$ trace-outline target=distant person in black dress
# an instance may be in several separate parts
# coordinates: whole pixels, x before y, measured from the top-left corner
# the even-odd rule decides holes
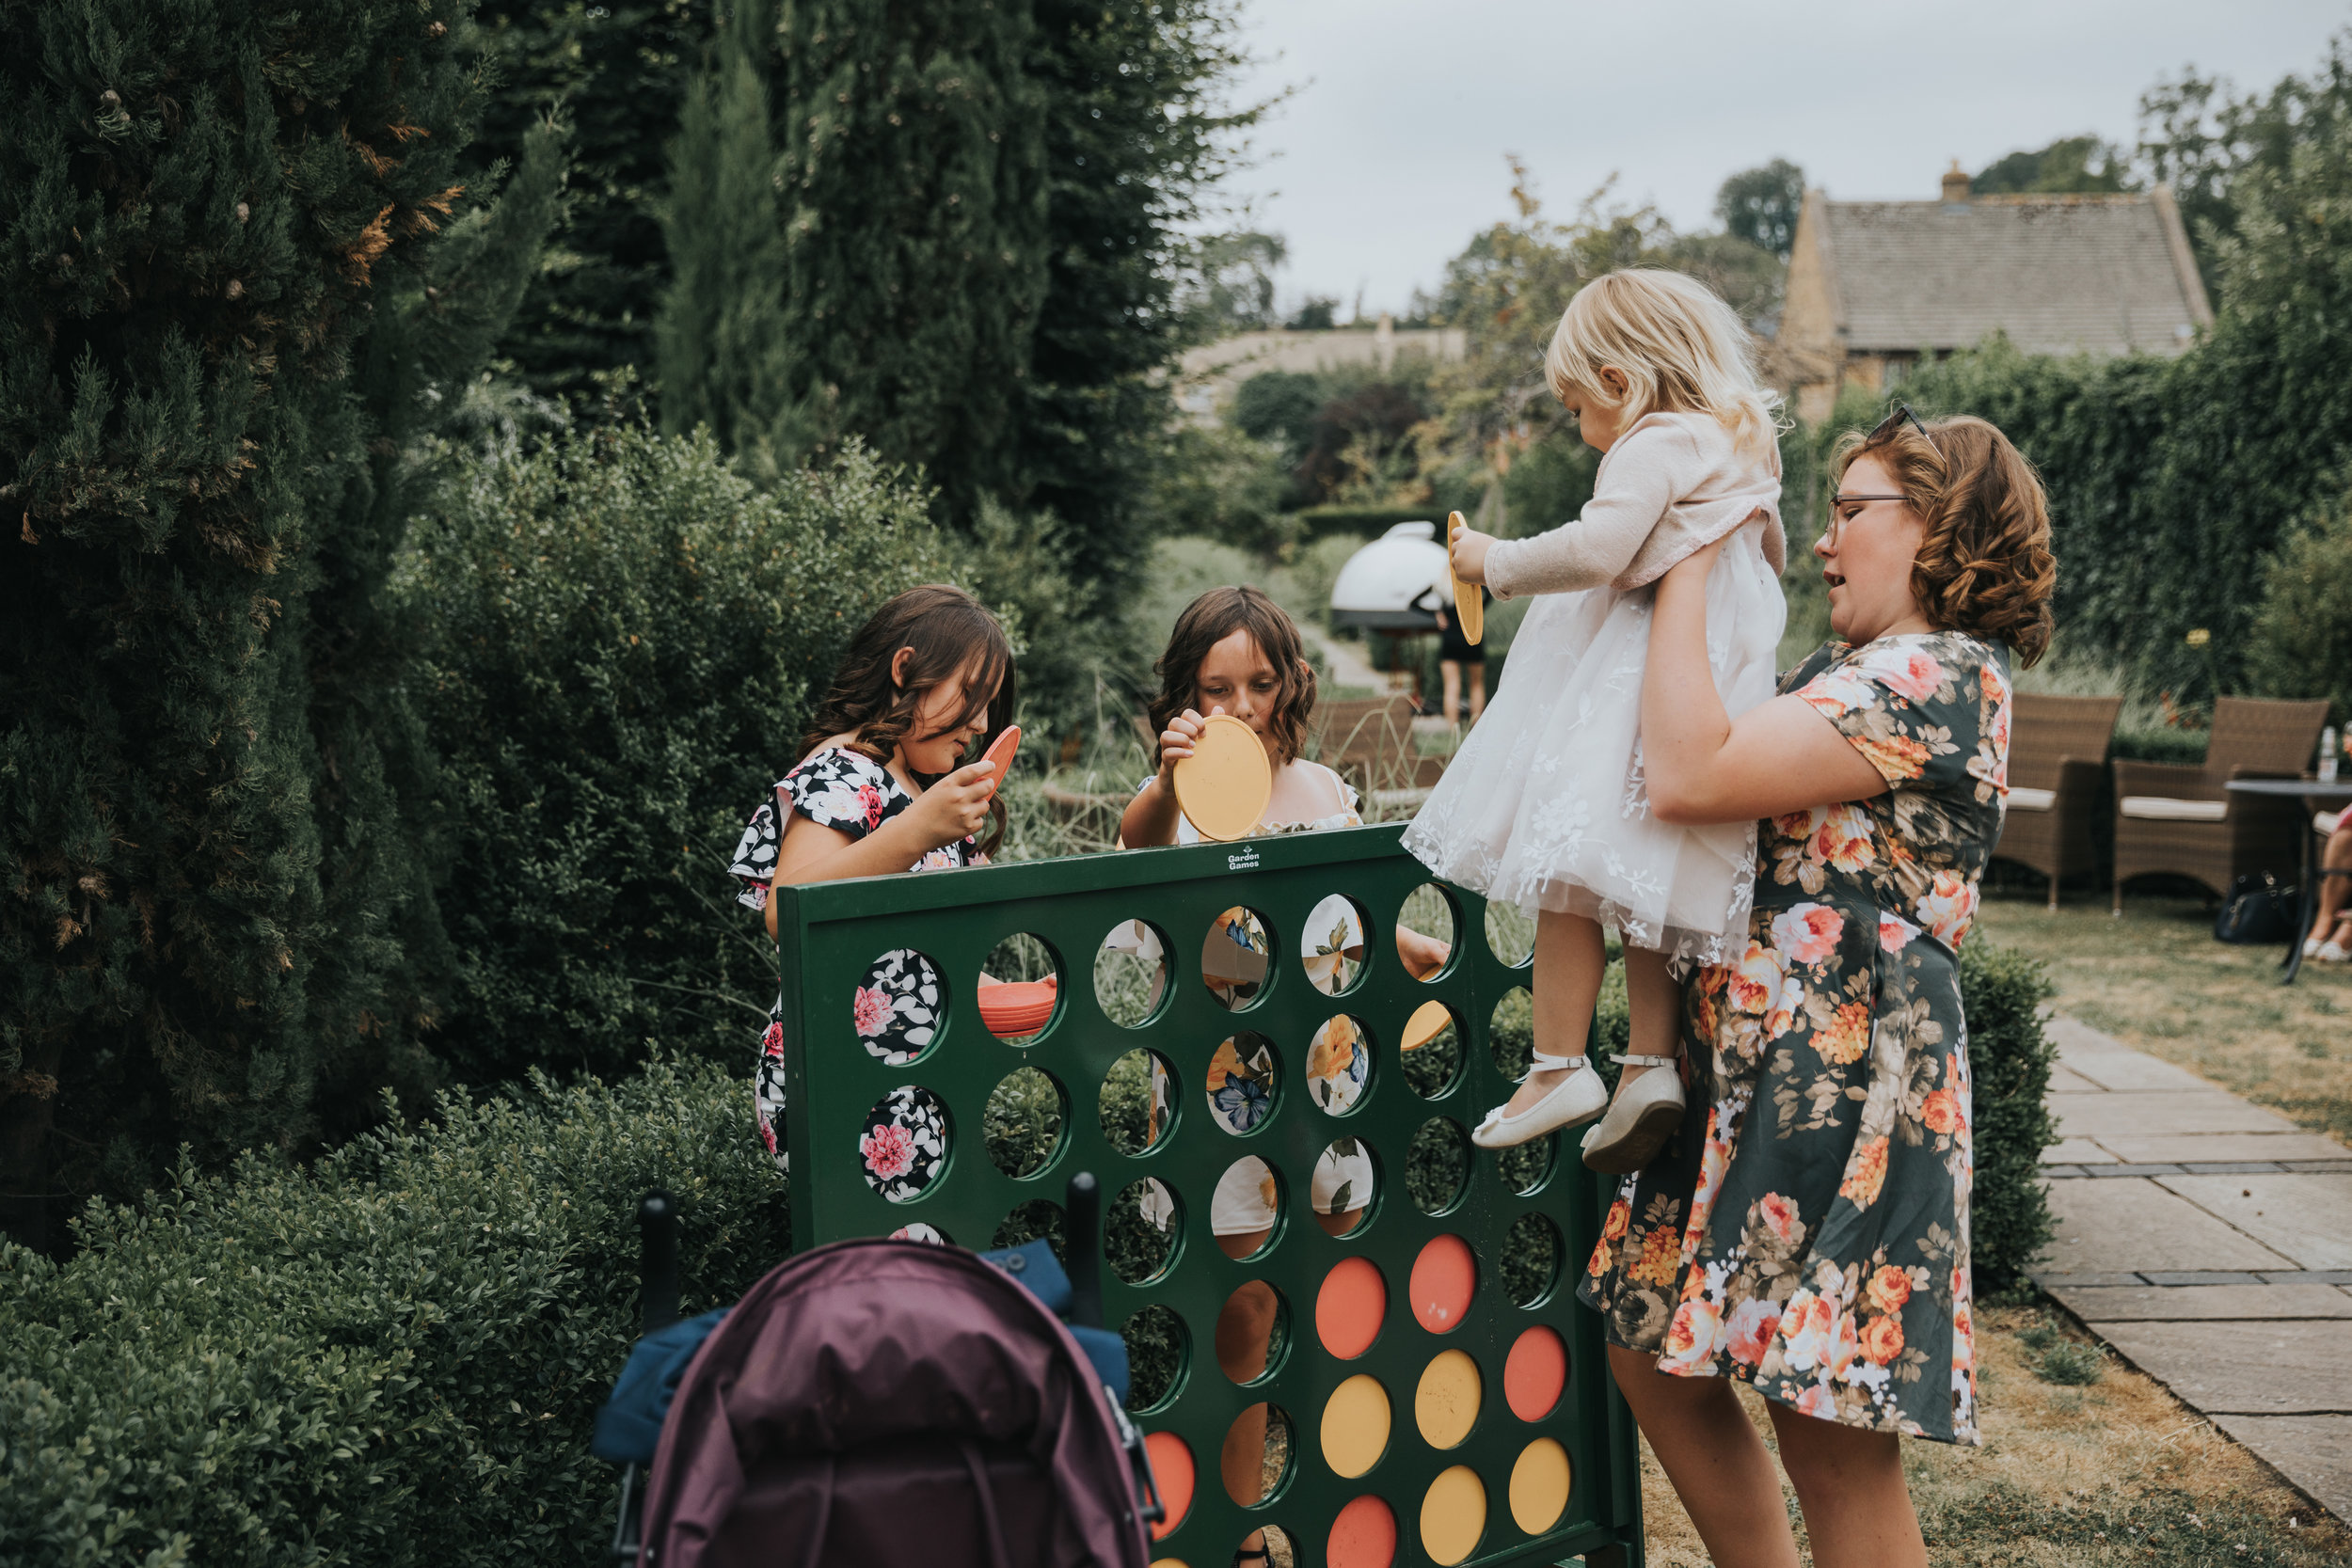
[[[1483,648],[1465,640],[1449,603],[1440,600],[1435,608],[1439,638],[1439,668],[1441,679],[1441,712],[1449,724],[1460,724],[1462,688],[1467,673],[1469,691],[1469,722],[1474,725],[1482,715],[1486,700],[1486,676]],[[1482,602],[1491,603],[1492,594],[1481,586]]]

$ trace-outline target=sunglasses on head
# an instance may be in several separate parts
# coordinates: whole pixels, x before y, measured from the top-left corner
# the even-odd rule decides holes
[[[1897,400],[1883,420],[1867,435],[1864,444],[1865,448],[1875,445],[1897,432],[1906,420],[1941,458],[1941,450],[1931,435],[1906,404]]]

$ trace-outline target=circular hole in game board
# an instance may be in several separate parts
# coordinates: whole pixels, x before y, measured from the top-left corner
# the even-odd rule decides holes
[[[1398,1532],[1395,1515],[1389,1504],[1379,1497],[1364,1494],[1346,1503],[1335,1518],[1327,1542],[1327,1568],[1391,1568],[1395,1560]]]
[[[1098,1096],[1098,1117],[1104,1138],[1118,1152],[1133,1156],[1156,1147],[1171,1132],[1176,1114],[1173,1091],[1174,1075],[1165,1059],[1151,1052],[1136,1048],[1118,1058],[1104,1077]]]
[[[1564,1340],[1554,1328],[1540,1324],[1522,1330],[1508,1353],[1504,1372],[1504,1392],[1508,1405],[1518,1418],[1528,1423],[1540,1420],[1551,1414],[1565,1391],[1568,1354]]]
[[[1211,924],[1202,946],[1201,970],[1203,982],[1220,1004],[1232,1010],[1247,1007],[1262,994],[1271,977],[1268,968],[1273,941],[1263,917],[1255,911],[1236,906],[1218,914]]]
[[[1168,973],[1168,940],[1158,928],[1142,920],[1130,920],[1114,927],[1096,952],[1094,974],[1096,1000],[1107,1019],[1124,1028],[1141,1027],[1156,1014],[1167,995]]]
[[[1448,968],[1461,923],[1453,897],[1436,883],[1423,883],[1407,895],[1400,909],[1395,937],[1398,957],[1408,974],[1422,981],[1433,981]]]
[[[1365,967],[1367,921],[1361,907],[1344,895],[1331,895],[1315,904],[1300,935],[1300,956],[1308,982],[1327,996],[1340,996],[1351,990],[1360,979]]]
[[[1461,1324],[1474,1299],[1477,1284],[1477,1265],[1472,1250],[1462,1237],[1449,1233],[1435,1237],[1422,1247],[1414,1263],[1408,1284],[1408,1296],[1414,1315],[1423,1327],[1434,1333],[1447,1333]]]
[[[1555,1223],[1543,1213],[1530,1212],[1520,1214],[1507,1229],[1498,1257],[1498,1272],[1504,1292],[1518,1307],[1534,1308],[1549,1299],[1557,1283],[1565,1244]]]
[[[1496,1070],[1508,1082],[1517,1085],[1528,1072],[1534,1042],[1532,993],[1526,987],[1513,987],[1498,1000],[1489,1019],[1489,1046]]]
[[[925,955],[912,948],[892,950],[878,957],[852,990],[853,1027],[861,1045],[872,1056],[890,1066],[905,1066],[921,1057],[937,1039],[946,1006],[945,989],[937,966]]]
[[[1133,1414],[1147,1414],[1169,1401],[1179,1386],[1189,1359],[1189,1333],[1182,1317],[1167,1305],[1153,1303],[1130,1315],[1120,1329],[1129,1358],[1130,1379],[1126,1408]]]
[[[1418,1431],[1429,1447],[1440,1450],[1453,1449],[1468,1438],[1477,1420],[1483,1399],[1483,1381],[1476,1361],[1466,1352],[1454,1348],[1440,1353],[1425,1366],[1416,1386],[1415,1418]]]
[[[1289,1414],[1279,1405],[1263,1402],[1245,1408],[1231,1425],[1220,1448],[1220,1475],[1229,1497],[1240,1507],[1255,1507],[1269,1498],[1279,1489],[1290,1469],[1293,1451],[1293,1429]]]
[[[952,1238],[939,1228],[925,1223],[915,1222],[899,1227],[891,1233],[888,1239],[915,1242],[925,1244],[944,1246],[953,1244]]]
[[[1015,1247],[1041,1239],[1049,1243],[1057,1260],[1067,1262],[1067,1217],[1060,1206],[1046,1200],[1039,1199],[1025,1202],[1010,1210],[993,1233],[990,1244],[991,1249]]]
[[[1315,1313],[1317,1337],[1325,1351],[1339,1360],[1351,1360],[1364,1354],[1377,1339],[1385,1316],[1388,1299],[1384,1276],[1375,1263],[1359,1255],[1342,1259],[1325,1276],[1318,1290]]]
[[[1220,1310],[1215,1329],[1215,1351],[1219,1369],[1230,1382],[1242,1386],[1261,1382],[1279,1368],[1290,1339],[1290,1315],[1287,1302],[1279,1291],[1264,1280],[1247,1280],[1230,1294]]]
[[[1460,1199],[1466,1188],[1471,1167],[1471,1145],[1460,1125],[1447,1117],[1433,1117],[1423,1122],[1413,1137],[1406,1153],[1406,1184],[1413,1204],[1423,1213],[1435,1216],[1449,1212]]]
[[[1572,1474],[1570,1460],[1564,1446],[1556,1439],[1543,1436],[1526,1445],[1515,1463],[1507,1487],[1513,1521],[1529,1536],[1540,1535],[1552,1528],[1565,1512],[1570,1496]]]
[[[1232,1162],[1218,1180],[1211,1203],[1212,1231],[1220,1249],[1235,1260],[1247,1260],[1269,1251],[1279,1233],[1284,1184],[1276,1170],[1264,1161],[1252,1154]]]
[[[1145,1284],[1164,1275],[1173,1258],[1182,1227],[1182,1206],[1173,1190],[1157,1178],[1146,1178],[1128,1183],[1105,1209],[1103,1222],[1104,1257],[1119,1278],[1131,1285]]]
[[[1456,1016],[1440,1002],[1425,1002],[1409,1014],[1399,1038],[1399,1064],[1408,1086],[1422,1099],[1438,1099],[1451,1091],[1459,1081],[1464,1061],[1463,1032]]]
[[[1150,1528],[1153,1540],[1163,1539],[1186,1520],[1197,1485],[1196,1462],[1188,1445],[1173,1432],[1156,1431],[1146,1435],[1146,1450],[1156,1489],[1165,1508],[1165,1517]]]
[[[921,1196],[932,1183],[946,1162],[951,1131],[946,1108],[929,1090],[917,1085],[903,1085],[889,1092],[869,1112],[857,1143],[862,1171],[870,1187],[893,1202],[908,1202]]]
[[[1559,1143],[1559,1133],[1555,1132],[1522,1144],[1515,1145],[1496,1151],[1498,1172],[1507,1188],[1520,1196],[1532,1196],[1541,1189],[1553,1172]]]
[[[1420,1530],[1424,1552],[1442,1568],[1464,1561],[1474,1553],[1486,1528],[1486,1499],[1482,1481],[1469,1465],[1454,1465],[1439,1474],[1425,1492],[1420,1516]]]
[[[1262,1560],[1270,1568],[1279,1568],[1303,1563],[1295,1537],[1280,1526],[1268,1524],[1244,1536],[1237,1547],[1233,1561],[1253,1563]],[[1259,1538],[1262,1544],[1258,1549],[1263,1553],[1263,1559],[1244,1554],[1253,1537]],[[1152,1568],[1167,1568],[1166,1563],[1158,1563]]]
[[[1515,968],[1526,965],[1532,958],[1535,927],[1534,918],[1512,905],[1489,902],[1486,905],[1483,919],[1484,931],[1490,953],[1502,964]]]
[[[1040,937],[1019,932],[1001,941],[984,960],[975,990],[975,1001],[983,1022],[1000,1040],[1025,1046],[1037,1038],[1050,1023],[1059,1001],[1059,962],[1054,951]]]
[[[1326,1465],[1336,1474],[1348,1480],[1367,1473],[1387,1449],[1393,1416],[1387,1391],[1375,1376],[1359,1373],[1342,1382],[1327,1402],[1322,1418],[1321,1447]]]
[[[1046,1168],[1060,1148],[1068,1116],[1067,1097],[1057,1079],[1036,1068],[1024,1065],[1003,1078],[991,1092],[984,1115],[984,1139],[990,1161],[1005,1174],[1017,1178],[1032,1177]]]
[[[1354,1233],[1370,1218],[1378,1189],[1378,1170],[1370,1145],[1357,1136],[1344,1136],[1332,1140],[1318,1156],[1311,1179],[1311,1208],[1322,1228],[1330,1236],[1343,1237]]]
[[[1317,1106],[1328,1115],[1343,1116],[1355,1108],[1368,1088],[1373,1068],[1373,1048],[1360,1020],[1342,1014],[1326,1021],[1310,1039],[1306,1068],[1308,1092]]]
[[[1237,1135],[1254,1132],[1274,1113],[1279,1090],[1279,1065],[1271,1042],[1262,1036],[1244,1031],[1223,1039],[1213,1053],[1203,1085],[1212,1118],[1223,1131]]]

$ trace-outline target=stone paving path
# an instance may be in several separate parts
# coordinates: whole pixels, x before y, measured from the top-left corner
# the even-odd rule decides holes
[[[2048,1022],[2060,1053],[2048,1098],[2062,1140],[2042,1154],[2059,1232],[2034,1278],[2102,1338],[2334,1513],[2352,1522],[2352,1151],[2173,1066],[2062,1016]]]

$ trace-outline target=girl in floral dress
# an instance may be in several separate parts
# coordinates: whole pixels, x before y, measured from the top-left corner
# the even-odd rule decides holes
[[[1972,1103],[1957,954],[1977,908],[1979,877],[2002,828],[2011,708],[2010,657],[2031,663],[2046,647],[2055,568],[2042,494],[2029,466],[1991,424],[1969,419],[1921,426],[1899,407],[1886,423],[1841,448],[1821,557],[1836,637],[1782,681],[1783,695],[1734,720],[1713,697],[1707,667],[1706,550],[1668,573],[1656,595],[1642,723],[1652,808],[1667,821],[1721,822],[1761,816],[1755,906],[1739,950],[1686,985],[1680,1037],[1701,1086],[1693,1117],[1658,1158],[1620,1185],[1579,1294],[1606,1316],[1612,1371],[1718,1563],[1794,1568],[1798,1559],[1770,1458],[1728,1387],[1736,1378],[1763,1393],[1820,1563],[1924,1564],[1925,1551],[1904,1484],[1897,1435],[1978,1442],[1969,1252]]]
[[[957,587],[933,585],[909,590],[886,603],[857,631],[803,741],[803,756],[751,816],[728,867],[743,885],[738,901],[765,912],[768,934],[777,933],[771,892],[778,886],[982,863],[1003,834],[1004,813],[990,763],[958,764],[969,745],[991,738],[1009,722],[1018,691],[1009,647],[994,617]],[[892,1066],[911,1062],[932,1039],[942,995],[941,978],[921,954],[905,948],[882,954],[854,991],[855,1029],[868,1053]],[[900,1089],[876,1110],[859,1142],[868,1182],[889,1196],[909,1196],[927,1186],[945,1149],[937,1107],[918,1089]],[[759,1046],[755,1106],[761,1141],[781,1168],[786,1168],[782,1000],[780,990]]]

